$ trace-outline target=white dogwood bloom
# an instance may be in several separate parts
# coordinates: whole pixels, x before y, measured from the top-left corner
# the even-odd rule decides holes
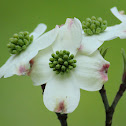
[[[122,13],[118,12],[117,8],[115,7],[111,9],[112,13],[121,21],[122,21],[122,23],[117,25],[107,27],[104,32],[102,32],[98,34],[87,35],[84,31],[83,33],[83,37],[81,45],[79,49],[81,53],[82,52],[84,54],[91,54],[101,46],[104,42],[104,41],[108,41],[118,37],[122,38],[120,39],[125,39],[126,37],[126,15],[122,15]]]
[[[41,23],[42,24],[39,24],[36,28],[30,35],[31,37],[33,34],[33,39],[32,43],[23,51],[19,53],[21,54],[12,54],[5,64],[0,68],[0,78],[2,77],[6,78],[11,76],[15,74],[18,75],[24,75],[28,73],[30,68],[30,66],[29,62],[33,57],[37,55],[38,51],[47,47],[52,44],[55,39],[57,35],[58,27],[57,27],[50,31],[46,33],[44,33],[47,27],[46,25]]]
[[[103,84],[104,83],[108,80],[107,71],[109,67],[109,62],[104,59],[103,58],[100,54],[99,51],[95,51],[95,52],[88,56],[80,53],[77,48],[79,48],[81,44],[82,38],[82,29],[80,24],[81,24],[78,19],[74,18],[75,19],[67,19],[65,24],[59,28],[59,31],[57,37],[52,45],[49,47],[40,51],[39,52],[36,57],[35,57],[31,60],[32,64],[31,70],[29,74],[29,75],[33,81],[35,86],[41,85],[46,83],[45,92],[44,90],[43,98],[45,106],[51,111],[53,111],[59,113],[70,113],[74,111],[78,105],[80,98],[80,89],[83,89],[89,91],[96,91],[101,89]]]

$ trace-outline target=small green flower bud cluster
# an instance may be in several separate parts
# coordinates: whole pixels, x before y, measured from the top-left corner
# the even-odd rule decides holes
[[[18,54],[22,51],[24,50],[32,43],[33,39],[33,35],[31,36],[29,36],[29,32],[25,31],[26,32],[21,32],[18,34],[14,34],[12,38],[10,38],[10,40],[9,44],[7,44],[8,49],[9,47],[9,52],[12,54]]]
[[[74,55],[72,54],[69,53],[71,52],[64,50],[60,50],[62,51],[56,51],[55,55],[54,53],[50,56],[53,56],[48,60],[50,61],[49,66],[49,67],[53,69],[53,71],[56,71],[56,74],[62,73],[61,74],[67,73],[71,70],[76,67],[76,62],[78,61],[74,60]]]
[[[90,17],[92,18],[87,18],[85,22],[84,20],[82,23],[82,27],[85,33],[88,35],[98,34],[104,31],[107,27],[107,21],[106,20],[102,20],[102,18],[101,17],[97,18],[94,16]]]

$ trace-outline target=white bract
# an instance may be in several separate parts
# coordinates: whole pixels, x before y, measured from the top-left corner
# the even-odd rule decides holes
[[[104,41],[108,41],[113,39],[119,37],[122,39],[125,39],[126,37],[126,15],[121,15],[123,14],[119,13],[116,7],[115,7],[111,9],[112,13],[121,21],[123,22],[121,24],[107,27],[105,31],[101,33],[92,35],[90,36],[91,35],[86,35],[83,31],[83,36],[81,45],[79,49],[79,51],[83,53],[84,54],[91,54],[101,46],[104,42]]]
[[[23,51],[19,54],[18,55],[16,54],[11,55],[9,59],[7,61],[0,69],[0,78],[2,77],[6,78],[11,76],[15,74],[18,75],[24,75],[28,73],[30,68],[30,66],[29,62],[33,57],[37,55],[38,51],[47,47],[52,44],[55,39],[57,35],[57,27],[50,31],[44,34],[43,34],[45,31],[47,27],[45,24],[39,24],[36,28],[30,35],[30,36],[33,35],[33,42],[28,46],[26,50]]]
[[[100,55],[99,51],[95,51],[95,52],[88,56],[88,55],[81,54],[78,50],[81,44],[82,40],[82,30],[80,21],[78,19],[74,18],[75,19],[67,19],[65,24],[59,28],[58,34],[53,44],[49,47],[43,50],[39,51],[39,52],[36,57],[35,56],[32,60],[33,65],[32,63],[31,71],[29,74],[33,81],[35,86],[41,85],[46,83],[45,92],[44,90],[43,98],[45,106],[51,111],[53,111],[59,113],[70,113],[74,111],[78,105],[80,98],[80,89],[83,89],[89,91],[96,91],[101,89],[103,84],[104,83],[108,80],[107,71],[109,67],[109,62],[103,59],[104,58]],[[75,68],[71,70],[67,73],[62,74],[58,74],[49,67],[49,60],[51,56],[51,54],[56,52],[58,49],[58,51],[62,50],[66,50],[70,52],[71,55],[72,53],[77,62]]]

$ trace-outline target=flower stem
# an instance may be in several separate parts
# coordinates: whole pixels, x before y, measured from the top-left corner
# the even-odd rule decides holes
[[[98,92],[100,92],[102,99],[105,109],[106,113],[106,126],[111,126],[112,124],[113,115],[115,111],[116,106],[119,101],[123,95],[124,91],[125,93],[126,87],[126,83],[122,83],[120,86],[120,87],[115,97],[111,106],[109,106],[108,99],[107,98],[106,91],[103,85],[102,89]]]
[[[101,95],[103,103],[104,103],[105,110],[107,111],[109,107],[108,99],[107,98],[106,91],[104,87],[104,84],[101,90],[99,90],[99,91]]]
[[[67,126],[67,114],[63,114],[57,113],[56,114],[61,124],[61,126]]]

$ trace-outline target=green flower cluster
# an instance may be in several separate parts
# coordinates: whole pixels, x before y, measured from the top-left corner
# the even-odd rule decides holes
[[[9,44],[7,44],[8,49],[9,47],[9,52],[12,54],[18,54],[24,50],[30,45],[28,44],[31,44],[33,40],[33,36],[31,36],[30,37],[29,32],[25,31],[26,32],[21,32],[18,34],[14,34],[12,38],[10,38],[10,40]]]
[[[51,69],[52,67],[53,71],[56,71],[56,74],[62,73],[61,74],[67,73],[71,70],[76,67],[76,62],[78,61],[74,60],[74,56],[72,53],[70,56],[70,52],[65,50],[61,51],[63,50],[59,51],[56,51],[56,54],[53,53],[51,56],[53,57],[49,59],[50,61],[49,65]]]
[[[97,18],[94,16],[90,17],[92,18],[87,18],[85,22],[84,20],[82,23],[82,27],[85,33],[88,35],[98,34],[104,31],[107,27],[107,21],[106,20],[102,20],[102,18],[101,17]]]

